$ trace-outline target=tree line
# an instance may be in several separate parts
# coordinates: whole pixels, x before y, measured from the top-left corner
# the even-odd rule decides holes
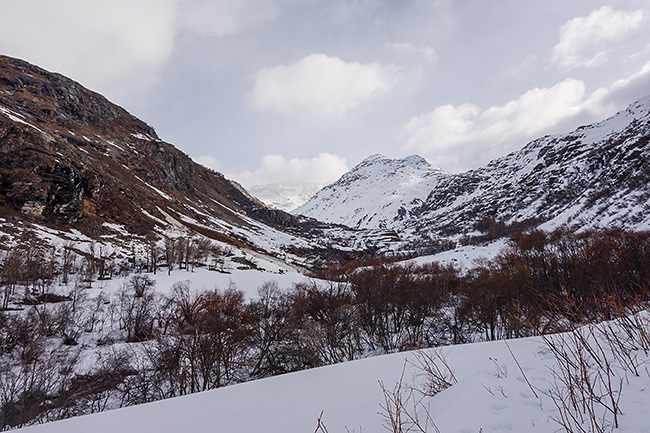
[[[198,237],[190,237],[164,238],[160,243],[153,240],[142,242],[138,248],[134,247],[127,253],[117,253],[103,243],[92,242],[83,248],[78,242],[68,241],[58,246],[52,246],[41,240],[32,230],[25,230],[17,241],[17,246],[0,250],[0,295],[2,299],[0,309],[7,309],[11,300],[34,301],[47,296],[56,285],[70,285],[91,287],[93,282],[127,276],[132,273],[146,272],[155,274],[163,269],[169,274],[176,269],[193,270],[195,266],[222,272],[229,272],[229,260],[233,255],[232,248],[215,243],[206,238]]]

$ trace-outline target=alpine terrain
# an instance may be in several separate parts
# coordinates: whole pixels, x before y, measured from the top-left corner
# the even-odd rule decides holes
[[[549,230],[564,225],[578,228],[615,226],[633,229],[646,229],[650,227],[650,115],[650,95],[631,104],[628,108],[601,122],[581,127],[570,133],[542,137],[529,143],[522,149],[491,162],[487,166],[459,174],[450,174],[429,165],[424,159],[417,156],[394,160],[378,155],[369,157],[332,184],[325,187],[306,203],[292,212],[325,221],[357,228],[387,228],[395,230],[402,239],[422,243],[443,239],[460,241],[475,237],[497,237],[525,228],[541,227]]]
[[[291,213],[283,211],[304,200],[309,184],[261,186],[252,191],[199,164],[159,137],[152,127],[78,82],[14,58],[0,57],[0,430],[23,428],[35,432],[201,431],[319,433],[351,431],[430,432],[647,432],[650,341],[650,96],[643,97],[609,119],[562,134],[545,136],[480,168],[457,174],[432,166],[418,154],[395,160],[373,154]]]

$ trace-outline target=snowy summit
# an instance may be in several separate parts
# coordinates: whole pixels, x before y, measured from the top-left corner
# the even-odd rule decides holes
[[[410,209],[421,205],[429,193],[447,173],[431,165],[421,156],[413,155],[400,159],[391,159],[383,155],[377,154],[368,157],[334,183],[322,189],[306,203],[293,211],[295,215],[303,214],[327,222],[342,224],[356,228],[394,228]]]

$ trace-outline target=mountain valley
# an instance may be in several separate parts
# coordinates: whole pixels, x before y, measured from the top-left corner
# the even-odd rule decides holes
[[[327,433],[323,419],[342,432],[352,426],[393,431],[438,431],[433,418],[450,431],[554,430],[572,424],[558,416],[582,416],[562,409],[562,399],[579,386],[560,382],[573,371],[567,357],[581,355],[583,397],[600,429],[622,420],[640,426],[648,416],[643,401],[650,347],[648,312],[650,261],[650,96],[645,96],[608,119],[562,134],[544,136],[482,167],[462,173],[448,173],[417,154],[394,160],[376,153],[306,200],[307,184],[261,186],[251,191],[194,161],[177,148],[161,139],[153,128],[81,84],[18,59],[0,57],[0,430],[25,427],[32,432],[145,430],[174,431],[313,431]],[[426,418],[427,428],[393,422],[413,415],[410,408]],[[477,415],[469,418],[459,408],[470,405]],[[289,213],[279,209],[305,202]]]

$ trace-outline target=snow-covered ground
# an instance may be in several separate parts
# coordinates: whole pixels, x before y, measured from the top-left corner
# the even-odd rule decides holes
[[[256,298],[258,288],[267,282],[276,282],[280,288],[285,289],[291,288],[295,283],[308,282],[310,278],[288,267],[283,267],[267,262],[258,264],[266,269],[262,271],[250,269],[232,269],[228,274],[197,267],[191,272],[177,269],[172,271],[169,276],[166,268],[160,268],[156,274],[149,273],[145,274],[156,282],[155,291],[165,295],[170,294],[174,285],[179,282],[189,281],[192,289],[198,292],[207,290],[235,288],[244,292],[246,299]],[[97,293],[101,291],[112,292],[120,288],[131,276],[121,278],[93,282],[90,293]]]
[[[409,261],[419,265],[436,262],[445,265],[452,265],[461,269],[469,269],[475,266],[477,260],[482,259],[490,259],[497,255],[509,242],[505,239],[500,239],[493,242],[482,245],[473,245],[461,246],[452,250],[444,251],[437,254],[425,256],[421,256]]]
[[[384,430],[381,404],[385,403],[380,382],[390,391],[398,383],[403,372],[404,390],[413,385],[421,388],[425,377],[417,367],[416,352],[406,352],[339,364],[232,386],[193,395],[26,428],[24,432],[65,433],[182,432],[263,432],[302,433],[315,431],[318,418],[323,410],[322,421],[330,433],[347,432],[378,432]],[[557,371],[556,359],[539,337],[514,340],[479,343],[425,350],[445,370],[439,360],[444,359],[458,382],[433,397],[424,397],[421,402],[427,409],[440,432],[448,433],[529,432],[552,433],[563,430],[553,419],[559,416],[550,395],[554,382],[553,368]],[[614,431],[624,433],[647,432],[650,424],[650,407],[647,403],[647,391],[650,387],[650,373],[644,368],[650,360],[649,356],[638,349],[634,354],[640,362],[640,375],[622,374],[615,360],[612,365],[617,374],[615,388],[621,383],[619,428]],[[430,426],[428,432],[438,431]],[[423,396],[416,394],[418,400]]]
[[[424,355],[434,360],[452,386],[431,397],[414,391],[406,405],[411,410],[414,400],[421,403],[419,411],[422,421],[425,408],[434,422],[425,431],[446,433],[531,432],[552,433],[563,430],[556,420],[560,415],[551,394],[562,391],[558,384],[558,366],[556,358],[540,337],[470,344],[374,357],[230,386],[206,392],[20,429],[26,432],[67,433],[180,432],[273,432],[292,433],[315,432],[320,415],[328,433],[385,431],[385,398],[381,384],[390,392],[403,378],[402,397],[408,398],[410,389],[425,389],[427,379],[417,360]],[[154,276],[157,292],[168,293],[174,282],[190,280],[193,290],[218,288],[224,289],[234,284],[250,298],[256,296],[258,287],[267,281],[277,281],[281,288],[308,279],[293,270],[265,261],[256,261],[266,271],[234,269],[228,275],[197,267],[193,273],[177,269],[168,276],[164,268]],[[637,359],[639,376],[627,371],[621,360],[612,358],[615,398],[621,386],[619,428],[613,431],[611,425],[605,430],[626,433],[646,432],[650,423],[650,408],[647,404],[647,391],[650,387],[650,354],[634,348],[629,359]],[[469,268],[478,257],[493,257],[505,244],[505,240],[483,246],[469,246],[414,260],[418,264],[436,261]],[[92,290],[113,290],[121,284],[120,279],[107,282],[95,282]],[[597,407],[612,423],[613,417],[597,403]],[[591,362],[594,378],[598,373],[595,362]]]

